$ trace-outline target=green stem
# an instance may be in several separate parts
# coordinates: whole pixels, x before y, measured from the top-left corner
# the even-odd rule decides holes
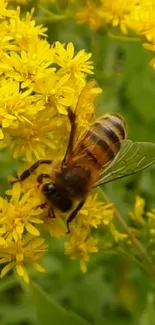
[[[122,41],[127,42],[141,42],[141,39],[138,37],[127,36],[121,35],[116,35],[110,32],[108,32],[108,36],[113,39]]]
[[[2,282],[1,280],[0,289],[0,293],[2,293],[2,292],[7,290],[13,287],[18,284],[17,277],[16,279],[13,275],[9,277],[5,279],[4,278]]]
[[[36,21],[62,21],[67,19],[68,17],[65,15],[63,15],[55,14],[46,8],[42,7],[43,6],[38,6],[40,11],[46,15],[41,17],[36,17],[36,19],[35,17]]]
[[[131,241],[136,248],[140,253],[143,258],[143,261],[147,263],[149,267],[149,272],[154,280],[155,278],[155,269],[154,265],[147,255],[147,253],[144,248],[139,241],[134,235],[130,229],[121,215],[117,209],[115,207],[115,215],[119,223],[122,227],[124,230],[128,235]],[[110,201],[108,197],[106,195],[102,190],[100,187],[99,191],[104,199],[104,200],[106,203],[110,203]]]

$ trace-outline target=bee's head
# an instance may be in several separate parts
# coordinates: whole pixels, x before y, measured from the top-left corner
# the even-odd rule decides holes
[[[70,210],[72,206],[72,201],[68,196],[68,194],[66,190],[62,188],[61,188],[54,183],[45,183],[42,187],[42,191],[45,196],[47,200],[47,201],[51,203],[53,207],[55,207],[61,211],[64,212],[66,212]]]

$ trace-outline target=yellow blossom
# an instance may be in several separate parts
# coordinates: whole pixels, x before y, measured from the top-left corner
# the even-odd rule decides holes
[[[66,242],[65,245],[65,253],[71,255],[72,260],[73,259],[80,258],[80,264],[82,272],[86,272],[87,268],[86,266],[86,262],[88,262],[89,258],[89,253],[94,253],[98,251],[97,244],[98,242],[99,241],[92,236],[89,236],[86,229],[82,228],[84,229],[74,229],[73,234],[70,240],[71,241]]]
[[[13,37],[16,43],[21,49],[26,50],[29,46],[29,44],[33,44],[33,43],[38,36],[46,36],[45,31],[46,33],[47,28],[46,28],[41,25],[36,25],[35,20],[32,20],[32,18],[34,10],[31,10],[31,13],[27,13],[25,17],[25,19],[20,19],[20,7],[17,7],[16,13],[15,17],[11,18],[10,21],[9,27],[11,36]]]
[[[46,72],[47,68],[48,70],[52,70],[54,69],[49,69],[49,66],[53,63],[52,56],[52,50],[51,50],[49,45],[46,41],[42,40],[34,40],[34,41],[31,45],[27,50],[28,51],[22,50],[19,54],[15,52],[11,51],[8,55],[3,56],[3,57],[0,64],[0,68],[1,72],[5,73],[8,77],[14,78],[16,80],[22,83],[20,88],[31,87],[31,84],[34,84],[36,80],[44,76]]]
[[[7,246],[3,246],[3,248],[0,244],[0,264],[6,263],[5,264],[7,265],[2,269],[1,273],[1,277],[2,277],[14,267],[16,267],[16,272],[17,270],[18,275],[22,277],[26,283],[29,283],[29,277],[25,266],[26,264],[30,265],[35,269],[40,272],[44,272],[45,271],[43,267],[38,263],[47,250],[47,246],[44,242],[44,239],[40,237],[36,239],[32,236],[28,234],[23,237],[21,241],[16,242],[12,241],[9,242]]]
[[[38,113],[33,121],[32,119],[31,124],[27,122],[20,123],[20,125],[17,129],[8,131],[9,135],[11,136],[10,141],[10,148],[14,151],[13,155],[16,160],[19,157],[26,157],[26,160],[30,163],[32,163],[33,159],[38,159],[46,157],[46,152],[47,148],[51,148],[56,151],[56,146],[54,140],[54,130],[57,126],[57,122],[52,130],[53,122],[50,116],[51,115],[47,116],[47,112],[42,113],[44,114]]]
[[[38,95],[36,95],[36,98],[42,100],[44,105],[46,105],[48,108],[53,107],[53,111],[54,113],[56,108],[60,114],[64,114],[67,115],[67,107],[72,105],[75,94],[73,87],[69,86],[68,82],[69,78],[69,75],[60,76],[53,71],[48,73],[43,77],[37,80],[34,89]]]
[[[145,1],[141,1],[136,7],[135,5],[128,18],[128,26],[132,29],[139,35],[145,35],[148,42],[150,42],[154,43],[155,41],[155,3],[152,1],[148,2],[144,0]]]
[[[26,121],[27,123],[32,124],[31,120],[36,113],[45,108],[43,106],[39,101],[37,103],[33,103],[34,99],[30,95],[32,91],[32,89],[28,89],[28,90],[21,92],[20,89],[20,83],[15,81],[12,79],[1,79],[0,82],[1,85],[0,90],[0,115],[1,129],[1,133],[0,137],[1,139],[3,138],[3,134],[2,130],[8,129],[16,129],[19,127],[20,123],[22,123]]]
[[[151,209],[151,211],[147,212],[147,216],[152,220],[155,221],[155,209]]]
[[[128,235],[117,230],[115,226],[113,225],[115,224],[111,224],[110,229],[116,243],[123,241],[127,239],[128,239]]]
[[[83,78],[83,73],[88,74],[93,74],[92,69],[93,71],[93,62],[89,60],[92,54],[90,53],[86,53],[85,50],[80,50],[75,56],[74,51],[74,46],[72,42],[68,43],[66,47],[59,42],[56,42],[54,48],[53,46],[54,52],[54,60],[61,68],[60,72],[72,75],[77,79],[79,78]]]
[[[114,215],[114,211],[113,207],[111,203],[106,204],[102,202],[99,201],[97,197],[97,194],[93,195],[95,196],[89,195],[84,206],[81,210],[78,219],[78,224],[82,226],[80,227],[91,227],[89,226],[96,228],[102,223],[106,225],[110,223],[112,220]]]
[[[5,0],[1,0],[0,3],[0,18],[9,17],[11,17],[15,15],[15,11],[13,10],[11,10],[7,9],[7,2]]]
[[[61,238],[65,238],[67,237],[66,232],[66,225],[65,218],[59,213],[55,213],[56,218],[51,218],[50,214],[48,218],[47,214],[48,216],[48,212],[45,212],[44,215],[43,219],[44,221],[45,229],[47,229],[52,236],[58,239]]]
[[[132,220],[142,226],[145,224],[145,221],[143,217],[144,212],[145,200],[142,198],[138,196],[136,196],[135,204],[133,212],[130,212],[129,217],[130,215],[131,220]]]
[[[14,202],[13,198],[9,203],[6,199],[1,198],[0,205],[0,217],[1,233],[2,239],[3,237],[6,242],[6,244],[13,240],[16,242],[22,239],[23,234],[25,230],[35,236],[38,236],[40,233],[38,229],[36,228],[35,224],[38,225],[42,223],[42,220],[40,219],[40,215],[42,211],[41,209],[36,207],[40,204],[39,199],[35,198],[32,198],[31,194],[31,190],[24,195],[22,197],[19,201],[15,202]]]
[[[79,9],[77,9],[76,15],[76,19],[79,24],[85,24],[89,25],[92,30],[95,31],[99,29],[102,25],[103,24],[101,16],[101,11],[100,6],[97,6],[93,3],[87,1],[87,4],[84,6],[79,7]]]
[[[105,23],[112,24],[112,26],[117,27],[115,26],[120,26],[122,32],[126,34],[127,32],[127,25],[126,20],[130,12],[132,12],[132,10],[134,7],[136,3],[136,0],[129,0],[131,1],[125,0],[102,0],[103,5],[101,11],[102,9],[102,14],[101,12],[102,18],[103,18]]]

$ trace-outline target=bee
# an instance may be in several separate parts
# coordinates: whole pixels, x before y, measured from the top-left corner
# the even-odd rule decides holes
[[[54,161],[45,159],[39,160],[33,164],[30,168],[24,171],[19,178],[11,183],[25,180],[42,164],[50,164],[51,168],[48,173],[43,173],[36,177],[45,199],[53,216],[55,217],[54,211],[55,209],[64,213],[70,213],[66,225],[68,234],[70,231],[70,223],[75,218],[85,202],[89,193],[93,188],[101,185],[136,173],[149,166],[155,162],[155,144],[147,142],[134,142],[126,139],[127,133],[125,121],[120,115],[114,114],[107,114],[96,120],[81,136],[77,136],[78,125],[77,120],[77,113],[80,109],[81,103],[86,91],[92,86],[92,80],[86,84],[80,95],[74,113],[70,107],[68,109],[68,117],[71,125],[69,139],[65,155],[63,159]],[[75,208],[73,210],[74,202],[78,202]],[[49,181],[44,182],[45,178]]]

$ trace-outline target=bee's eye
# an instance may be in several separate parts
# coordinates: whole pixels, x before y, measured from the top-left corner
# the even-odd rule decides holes
[[[55,194],[57,190],[56,191],[56,186],[52,183],[47,183],[43,185],[42,191],[46,194]]]

